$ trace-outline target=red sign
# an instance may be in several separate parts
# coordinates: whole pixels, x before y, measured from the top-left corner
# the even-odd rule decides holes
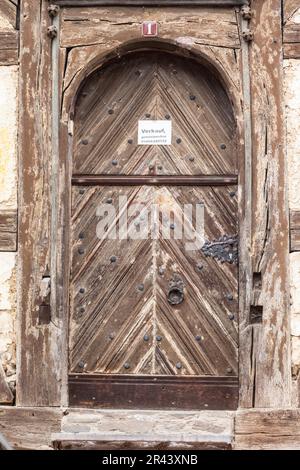
[[[144,21],[142,25],[142,33],[144,37],[154,37],[158,36],[158,23],[155,21]]]

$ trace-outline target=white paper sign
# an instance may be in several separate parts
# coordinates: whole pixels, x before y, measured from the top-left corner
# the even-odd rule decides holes
[[[169,120],[140,120],[138,123],[138,145],[171,145],[172,141],[172,122]]]

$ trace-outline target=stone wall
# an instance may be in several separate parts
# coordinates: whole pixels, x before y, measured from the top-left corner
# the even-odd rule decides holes
[[[6,64],[2,54],[0,64],[0,215],[16,213],[17,209],[17,97],[18,75],[18,65],[12,65],[9,59]],[[7,382],[13,391],[15,385],[16,353],[16,339],[15,335],[16,329],[16,252],[2,251],[0,253],[0,369],[2,365],[1,374],[4,370]],[[14,26],[11,23],[7,10],[3,13],[0,7],[0,33],[10,33],[15,34]]]

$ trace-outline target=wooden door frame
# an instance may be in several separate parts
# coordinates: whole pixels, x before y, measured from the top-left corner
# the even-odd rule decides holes
[[[69,204],[70,171],[69,164],[71,155],[66,152],[70,145],[71,122],[59,121],[60,104],[58,73],[60,62],[58,39],[53,38],[52,45],[46,31],[53,23],[48,14],[46,2],[39,0],[23,0],[21,13],[20,106],[19,261],[18,284],[18,347],[17,404],[25,406],[54,406],[67,405],[67,389],[68,275],[68,249],[69,238],[66,221],[70,215],[66,210]],[[240,174],[240,294],[240,406],[245,408],[258,407],[286,407],[290,404],[291,374],[290,361],[288,263],[288,212],[286,202],[286,179],[283,125],[284,121],[281,97],[282,84],[281,53],[281,31],[281,0],[266,0],[263,9],[258,0],[251,2],[255,14],[250,26],[254,31],[254,41],[250,44],[242,41],[243,59],[241,80],[244,86],[244,116],[238,113],[238,123],[241,134],[241,150],[245,156],[245,165]],[[262,324],[252,324],[249,313],[254,306],[264,311]],[[86,73],[110,58],[106,55],[78,75],[77,82]],[[45,298],[43,287],[49,275],[51,279],[51,300]],[[232,86],[225,83],[227,90],[238,107],[241,97],[231,93]],[[262,147],[266,169],[262,178]],[[48,309],[40,308],[48,303],[52,315],[47,316]],[[54,17],[54,25],[59,28],[59,17]],[[243,19],[240,28],[249,27]],[[215,68],[221,72],[219,64],[212,64]],[[270,56],[274,60],[270,67]],[[67,155],[65,162],[61,155]],[[249,53],[249,62],[245,58]]]

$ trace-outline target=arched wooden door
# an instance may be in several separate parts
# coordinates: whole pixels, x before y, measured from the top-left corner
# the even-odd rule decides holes
[[[131,54],[95,72],[82,86],[75,109],[74,123],[72,195],[72,253],[70,299],[69,382],[70,404],[76,406],[160,408],[231,409],[237,406],[238,382],[237,326],[238,298],[238,242],[236,125],[230,101],[220,82],[210,70],[195,61],[161,52],[150,51]]]

